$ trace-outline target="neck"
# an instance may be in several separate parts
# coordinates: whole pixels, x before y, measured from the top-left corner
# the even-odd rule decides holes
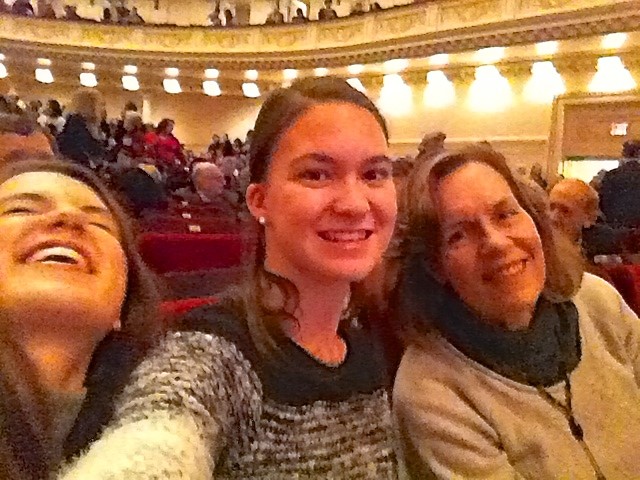
[[[513,331],[524,330],[528,329],[533,318],[535,306],[533,307],[515,311],[503,312],[502,311],[499,318],[494,318],[484,317],[485,321],[494,325],[496,325],[506,330]]]
[[[82,391],[86,374],[96,343],[76,341],[73,339],[80,337],[79,333],[69,331],[49,332],[21,333],[19,343],[25,351],[33,366],[38,379],[46,390],[50,391],[74,393]]]
[[[292,338],[307,343],[316,343],[337,338],[337,333],[341,317],[349,298],[351,289],[350,282],[343,280],[328,281],[324,278],[311,278],[307,275],[299,273],[284,273],[284,269],[269,265],[267,269],[272,272],[277,273],[293,282],[297,289],[299,295],[297,308],[294,314],[297,322],[284,325],[285,333]]]

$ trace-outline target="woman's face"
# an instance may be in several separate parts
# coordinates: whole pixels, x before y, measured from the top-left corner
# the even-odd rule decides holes
[[[484,164],[471,162],[463,165],[432,187],[431,194],[437,207],[441,231],[441,268],[445,279],[468,306],[483,318],[508,323],[510,316],[533,309],[545,284],[545,263],[541,240],[533,220],[519,204],[505,179],[494,169]]]
[[[49,318],[53,329],[69,328],[74,332],[84,329],[94,335],[104,335],[118,322],[125,294],[127,274],[127,260],[120,241],[119,227],[104,203],[90,187],[66,175],[50,172],[29,172],[14,176],[0,185],[0,228],[2,232],[0,254],[0,308],[11,318],[26,310],[33,319]],[[41,323],[33,328],[44,328]]]
[[[266,183],[250,185],[247,197],[250,209],[255,217],[264,217],[267,248],[267,267],[294,280],[303,276],[327,282],[361,280],[379,263],[392,235],[396,217],[396,195],[391,173],[391,163],[387,156],[387,144],[383,131],[373,115],[364,109],[347,103],[326,103],[311,107],[283,134],[273,153]]]

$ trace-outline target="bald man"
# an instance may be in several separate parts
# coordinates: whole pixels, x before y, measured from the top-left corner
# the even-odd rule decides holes
[[[551,216],[555,227],[566,233],[572,241],[580,243],[582,238],[582,233],[583,229],[592,226],[597,219],[599,199],[596,191],[583,181],[576,179],[563,179],[554,186],[549,195],[550,199]]]

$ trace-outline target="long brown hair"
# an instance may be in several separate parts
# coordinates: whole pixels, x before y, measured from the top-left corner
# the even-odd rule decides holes
[[[329,77],[298,79],[289,87],[275,90],[262,105],[255,126],[250,149],[250,183],[261,183],[266,181],[271,163],[272,155],[285,132],[305,113],[314,105],[329,103],[348,103],[364,109],[373,115],[388,141],[388,132],[385,121],[371,100],[365,95],[353,88],[345,80]],[[251,269],[244,296],[244,309],[252,337],[259,351],[270,358],[277,357],[280,351],[278,344],[274,337],[275,330],[284,318],[295,319],[291,317],[298,303],[298,290],[291,281],[268,271],[264,267],[266,254],[264,228],[255,222],[255,242],[251,257]],[[352,295],[352,307],[358,303],[357,295]]]
[[[408,230],[407,235],[403,240],[404,273],[423,267],[431,278],[431,285],[438,292],[397,292],[397,297],[417,295],[440,295],[451,294],[438,287],[444,281],[439,277],[441,252],[440,227],[437,210],[430,193],[430,188],[465,164],[472,162],[484,164],[493,169],[505,179],[518,203],[532,219],[541,239],[546,269],[544,296],[552,302],[560,302],[571,298],[579,287],[582,279],[583,268],[579,253],[564,236],[556,233],[549,218],[548,197],[544,191],[529,181],[516,177],[509,168],[505,157],[486,144],[479,144],[466,147],[457,152],[445,152],[415,166],[401,200],[401,214]],[[406,318],[404,327],[412,333],[416,330],[411,323],[419,322],[424,323],[424,319],[410,317],[421,316],[420,312],[406,312],[412,307],[405,301],[396,305]],[[419,285],[403,282],[401,288],[417,290]]]
[[[105,204],[118,225],[121,243],[127,260],[127,279],[125,296],[121,313],[121,330],[107,335],[97,347],[86,376],[87,380],[92,378],[100,366],[101,352],[109,351],[109,346],[116,337],[130,339],[130,345],[138,357],[154,343],[160,333],[160,323],[158,319],[159,298],[155,279],[143,262],[137,250],[132,224],[114,197],[103,183],[90,171],[77,165],[55,159],[51,160],[25,160],[17,161],[0,168],[0,184],[17,175],[30,172],[51,172],[67,176],[83,183],[93,190]],[[50,466],[46,456],[47,430],[52,420],[47,416],[42,389],[28,360],[18,345],[8,338],[2,338],[0,342],[8,347],[3,349],[3,360],[0,366],[0,402],[8,401],[2,405],[7,411],[0,433],[0,468],[17,469],[22,474],[13,478],[44,478],[39,472]],[[33,442],[33,446],[26,450],[23,444]],[[107,392],[110,396],[116,392]]]

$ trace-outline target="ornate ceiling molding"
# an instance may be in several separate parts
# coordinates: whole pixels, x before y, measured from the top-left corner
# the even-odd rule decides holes
[[[314,22],[299,26],[256,26],[226,29],[145,26],[139,28],[88,23],[0,16],[0,47],[5,53],[30,51],[64,60],[76,61],[98,56],[104,61],[132,62],[152,66],[172,62],[179,67],[197,67],[212,63],[224,69],[266,69],[332,67],[356,63],[371,63],[393,58],[416,58],[444,52],[451,53],[493,46],[506,46],[555,39],[568,39],[618,31],[640,30],[640,0],[456,0],[399,7],[374,14],[328,22]]]

